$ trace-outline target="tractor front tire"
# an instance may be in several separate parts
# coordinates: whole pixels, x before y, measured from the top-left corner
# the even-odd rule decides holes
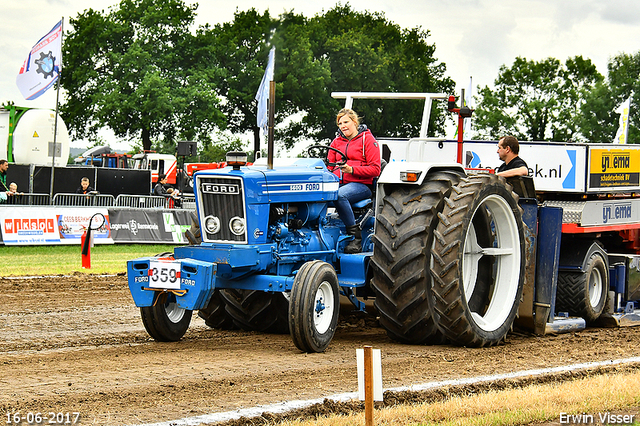
[[[292,339],[296,347],[304,352],[323,352],[327,348],[335,333],[339,314],[339,294],[338,279],[334,268],[329,264],[319,260],[304,263],[295,277],[290,296],[289,315],[289,326]]]
[[[154,340],[163,342],[178,341],[183,337],[189,327],[192,316],[192,311],[179,307],[176,302],[174,294],[158,294],[156,297],[158,298],[154,306],[140,308],[141,316],[144,326],[148,333]]]

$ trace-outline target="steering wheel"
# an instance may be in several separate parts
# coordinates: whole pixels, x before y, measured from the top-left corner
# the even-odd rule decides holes
[[[307,150],[308,155],[311,157],[315,157],[313,151],[314,150],[328,151],[333,151],[340,155],[341,160],[337,162],[329,162],[326,154],[323,156],[325,165],[332,167],[341,166],[347,163],[348,157],[344,153],[337,149],[327,145],[311,145]]]

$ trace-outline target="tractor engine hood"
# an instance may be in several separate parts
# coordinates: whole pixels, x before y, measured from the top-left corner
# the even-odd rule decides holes
[[[327,170],[323,162],[318,159],[294,159],[288,164],[279,164],[273,170],[259,165],[255,166],[202,171],[196,173],[194,178],[195,184],[194,188],[197,199],[199,218],[203,232],[203,241],[208,242],[257,244],[266,242],[266,231],[268,227],[269,213],[271,205],[310,203],[323,203],[336,200],[339,184],[337,176]],[[227,226],[234,220],[245,220],[246,226],[244,232],[234,232],[233,226]]]

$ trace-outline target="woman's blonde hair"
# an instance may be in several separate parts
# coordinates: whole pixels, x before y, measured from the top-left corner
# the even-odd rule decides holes
[[[347,116],[356,123],[357,126],[361,125],[360,124],[360,118],[357,114],[356,112],[351,109],[347,108],[342,108],[338,113],[336,119],[336,121],[337,125],[340,119],[340,118],[346,115]]]

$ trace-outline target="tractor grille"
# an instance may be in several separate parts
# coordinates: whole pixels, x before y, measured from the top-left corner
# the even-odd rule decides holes
[[[244,190],[242,178],[216,177],[208,177],[198,177],[197,184],[197,189],[200,203],[200,218],[203,241],[210,242],[230,242],[237,243],[242,242],[247,243],[246,224],[246,219],[244,199]],[[245,231],[238,235],[233,232],[230,225],[233,218],[241,218],[245,223]],[[214,233],[209,232],[207,228],[207,218],[215,218],[210,220],[219,221],[219,231]]]

